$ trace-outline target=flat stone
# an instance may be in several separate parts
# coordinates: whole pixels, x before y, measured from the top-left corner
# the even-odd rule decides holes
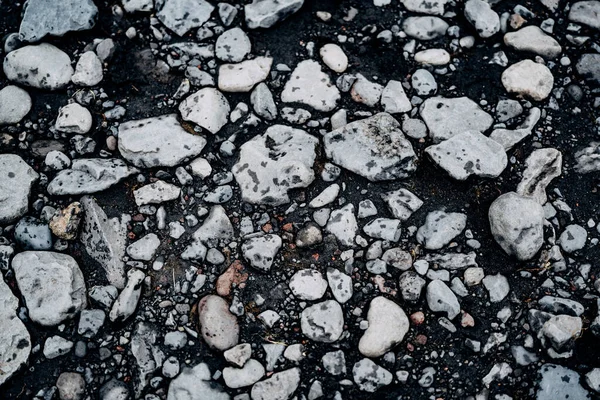
[[[240,368],[242,368],[244,365],[250,358],[252,354],[252,349],[251,345],[247,343],[243,343],[235,346],[230,349],[226,350],[223,354],[224,358],[230,363]]]
[[[559,150],[552,148],[546,148],[533,151],[530,156],[526,159],[525,164],[526,168],[524,172],[521,181],[517,187],[516,192],[523,196],[532,198],[542,205],[546,203],[547,199],[546,192],[547,187],[553,179],[560,176],[562,172],[562,154]]]
[[[429,129],[432,140],[437,143],[450,138],[460,133],[469,132],[478,132],[482,133],[488,129],[493,123],[493,118],[479,107],[479,105],[467,97],[450,98],[438,97],[433,97],[424,101],[420,108],[420,114]]]
[[[225,367],[223,370],[223,379],[228,387],[235,389],[252,385],[261,379],[265,374],[265,370],[261,363],[254,359],[249,359],[242,368]]]
[[[0,224],[8,224],[13,222],[25,214],[28,210],[29,195],[33,185],[39,177],[38,173],[33,170],[22,158],[17,155],[11,154],[0,154],[0,187]]]
[[[24,85],[40,89],[49,90],[55,90],[65,88],[70,82],[74,71],[71,65],[71,61],[68,55],[53,45],[46,43],[42,43],[38,45],[31,45],[20,48],[7,54],[3,63],[3,69],[7,79]]]
[[[288,194],[289,189],[306,187],[314,181],[314,172],[312,168],[316,157],[315,150],[319,140],[302,130],[296,129],[282,125],[275,125],[268,128],[263,135],[256,136],[242,145],[240,151],[239,159],[233,167],[232,171],[241,190],[241,196],[244,201],[255,204],[266,204],[274,206],[284,204],[290,201]]]
[[[590,397],[589,392],[580,385],[580,377],[578,373],[565,367],[553,364],[543,364],[538,371],[540,378],[537,382],[537,387],[536,400],[562,400],[585,399]]]
[[[484,178],[496,178],[503,172],[507,165],[508,160],[506,154],[502,145],[495,141],[478,132],[472,131],[457,134],[446,140],[436,145],[429,146],[425,151],[437,165],[443,169],[453,178],[459,180],[466,180],[469,176],[473,175]]]
[[[35,322],[44,326],[55,326],[66,320],[74,317],[81,310],[86,307],[86,288],[83,275],[76,261],[69,255],[47,251],[28,251],[17,254],[12,261],[12,266],[18,286],[27,306],[29,317]]]
[[[568,19],[573,22],[579,23],[596,29],[600,29],[600,1],[592,0],[585,1],[576,2],[572,4],[569,12]]]
[[[257,115],[269,121],[274,120],[277,116],[277,107],[274,100],[272,93],[263,81],[256,86],[252,92],[250,97],[253,108]]]
[[[212,375],[207,364],[201,363],[191,368],[184,368],[182,372],[174,379],[170,383],[168,389],[167,400],[181,400],[182,398],[188,400],[230,400],[231,397],[224,391],[220,385],[212,380]]]
[[[223,298],[213,295],[207,295],[200,300],[198,304],[198,311],[200,328],[202,336],[207,344],[212,348],[221,351],[226,350],[236,345],[239,339],[239,327],[237,319],[229,310],[229,305]]]
[[[240,27],[235,27],[224,32],[218,37],[215,46],[215,54],[217,58],[225,62],[234,63],[240,62],[251,52],[251,43],[246,33]]]
[[[390,80],[383,89],[381,93],[381,104],[385,112],[392,114],[399,113],[403,113],[411,111],[412,105],[406,94],[401,82],[393,80]]]
[[[552,37],[543,32],[540,28],[534,25],[530,25],[513,32],[509,32],[504,35],[504,43],[509,46],[519,51],[534,53],[546,58],[552,59],[558,57],[562,51],[560,44]]]
[[[133,191],[134,198],[137,205],[140,206],[148,204],[158,204],[178,199],[181,193],[181,189],[177,186],[165,182],[161,180],[157,180],[156,182],[143,186]]]
[[[352,371],[354,381],[360,390],[368,392],[375,392],[382,387],[391,384],[393,377],[389,371],[382,367],[376,364],[372,360],[365,358],[354,364]]]
[[[218,82],[218,87],[221,91],[228,92],[250,92],[256,84],[260,83],[266,79],[270,71],[273,59],[269,57],[257,57],[253,59],[234,64],[224,64],[219,67]]]
[[[64,355],[70,352],[74,345],[74,343],[60,336],[56,335],[50,337],[45,341],[43,351],[44,356],[48,359],[53,359]]]
[[[76,103],[71,103],[59,109],[59,113],[55,125],[56,129],[61,132],[70,133],[85,134],[89,132],[92,127],[93,120],[90,111]]]
[[[361,354],[367,357],[376,358],[381,356],[389,351],[403,340],[409,329],[409,320],[402,308],[392,301],[385,298],[386,297],[379,296],[370,301],[367,319],[369,326],[361,338],[358,347]]]
[[[343,73],[347,69],[348,65],[348,59],[341,47],[336,44],[330,43],[321,47],[319,53],[325,65],[335,72],[339,73]]]
[[[449,63],[451,59],[450,55],[447,51],[443,49],[434,48],[420,51],[415,54],[414,59],[417,63],[424,65],[437,66],[441,66],[445,65]]]
[[[247,26],[251,29],[264,28],[268,28],[285,19],[297,11],[302,7],[304,0],[253,0],[252,3],[244,6],[244,13]]]
[[[502,83],[506,90],[510,93],[515,93],[532,99],[536,101],[542,101],[548,97],[553,87],[554,82],[554,78],[550,70],[546,66],[530,60],[523,60],[510,66],[503,72],[501,77]]]
[[[216,247],[221,241],[227,241],[233,239],[234,232],[233,227],[223,207],[219,205],[215,205],[210,210],[208,215],[201,226],[194,232],[193,237],[196,240],[212,248]]]
[[[338,340],[341,336],[343,332],[344,320],[343,311],[339,303],[333,300],[327,300],[306,308],[302,311],[301,318],[301,325],[302,333],[312,341],[326,343],[332,343]]]
[[[278,252],[282,245],[282,241],[280,236],[273,234],[267,234],[263,236],[254,237],[247,240],[242,244],[242,252],[245,259],[253,267],[263,272],[269,272]]]
[[[23,18],[19,30],[20,38],[25,41],[32,42],[37,42],[47,35],[58,36],[62,36],[68,32],[87,30],[92,28],[95,24],[98,14],[98,9],[92,0],[68,0],[57,2],[50,2],[43,0],[28,0],[24,8]]]
[[[493,11],[489,3],[483,0],[469,0],[465,3],[464,12],[465,16],[470,23],[474,26],[480,37],[484,38],[488,38],[497,33],[500,29],[500,18],[497,13]]]
[[[491,205],[488,214],[491,231],[496,241],[503,249],[507,254],[515,256],[518,260],[527,260],[533,258],[543,244],[543,228],[544,214],[542,206],[534,200],[526,197],[521,196],[513,192],[509,192],[498,197]]]
[[[508,129],[502,128],[494,129],[490,135],[489,138],[494,140],[501,144],[507,152],[518,143],[530,135],[531,135],[534,128],[541,116],[541,111],[538,107],[533,107],[528,115],[523,122],[515,129]]]
[[[180,105],[179,110],[183,119],[187,121],[191,121],[197,124],[203,128],[214,134],[218,132],[223,126],[227,124],[230,108],[228,101],[223,94],[214,88],[204,88],[187,97]],[[204,139],[198,136],[187,134],[189,136],[193,136],[199,139]]]
[[[422,68],[417,70],[412,74],[411,79],[411,83],[413,88],[419,96],[429,96],[434,94],[437,92],[438,86],[436,81],[434,77],[428,70]]]
[[[142,283],[145,278],[145,274],[141,270],[133,268],[127,272],[127,281],[125,286],[113,304],[109,314],[109,318],[113,322],[121,323],[130,318],[136,310],[141,295],[142,287]]]
[[[354,240],[358,227],[357,221],[354,212],[354,206],[350,203],[339,209],[332,211],[325,229],[336,237],[341,245],[351,247],[354,245]]]
[[[420,40],[431,40],[445,35],[449,25],[442,19],[438,17],[426,16],[407,17],[403,23],[403,29],[406,34],[411,37]]]
[[[30,250],[50,250],[52,247],[52,235],[48,225],[45,221],[42,221],[33,217],[27,216],[21,219],[16,225],[14,229],[14,238],[19,245],[25,249]]]
[[[31,98],[26,91],[16,86],[9,85],[0,90],[0,125],[15,124],[19,123],[29,112],[32,106]]]
[[[382,199],[387,205],[394,217],[402,221],[405,221],[425,203],[415,195],[406,189],[402,188],[395,191],[389,192],[382,194]]]
[[[155,0],[156,16],[163,24],[179,36],[184,36],[190,30],[194,28],[201,27],[204,23],[208,21],[214,8],[208,1],[202,0]]]
[[[328,284],[320,272],[312,269],[304,269],[298,271],[290,278],[289,287],[295,297],[301,300],[308,300],[312,301],[317,300],[323,297],[327,289]]]
[[[332,84],[328,75],[323,72],[319,63],[313,60],[306,60],[299,63],[294,70],[285,85],[281,97],[282,102],[287,103],[291,102],[305,104],[317,110],[326,112],[331,111],[335,108],[340,98],[340,93],[336,86]]]
[[[555,314],[567,314],[573,316],[581,316],[585,310],[584,306],[580,303],[574,300],[551,296],[547,295],[539,299],[538,304],[540,308],[544,311]]]
[[[433,280],[427,285],[426,295],[427,303],[430,309],[434,312],[442,312],[446,313],[450,321],[460,314],[460,305],[456,296],[446,284],[440,280]]]
[[[254,384],[251,390],[251,396],[252,400],[290,400],[300,384],[300,368],[292,368],[279,372],[275,373],[269,378]]]
[[[488,275],[482,280],[483,284],[488,291],[489,292],[490,300],[493,304],[502,301],[508,294],[510,289],[508,281],[503,275],[497,274],[495,275]]]
[[[125,122],[119,126],[118,147],[121,154],[127,161],[140,168],[152,168],[162,166],[177,166],[186,159],[198,156],[206,144],[206,138],[188,133],[178,122],[175,114],[168,114],[162,116]]]
[[[377,218],[367,223],[363,228],[363,230],[368,236],[373,238],[386,240],[392,242],[396,242],[400,239],[401,231],[400,225],[401,221],[397,219],[381,218]]]
[[[461,213],[447,213],[439,210],[428,213],[425,224],[420,227],[417,232],[416,240],[429,250],[438,250],[444,247],[463,231],[466,226],[467,216]]]
[[[153,259],[156,252],[161,242],[157,235],[153,233],[149,233],[138,240],[129,245],[126,250],[127,254],[132,258],[136,260],[149,261]]]

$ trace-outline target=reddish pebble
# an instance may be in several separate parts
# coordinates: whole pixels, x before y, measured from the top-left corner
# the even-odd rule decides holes
[[[422,324],[425,320],[425,317],[423,313],[419,311],[414,313],[410,316],[410,320],[411,320],[413,324],[418,325]]]

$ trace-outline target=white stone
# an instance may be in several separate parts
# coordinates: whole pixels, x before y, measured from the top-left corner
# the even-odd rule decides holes
[[[270,71],[273,59],[269,57],[258,57],[236,64],[224,64],[220,66],[218,77],[218,88],[225,92],[250,92],[256,84],[264,81],[267,77]]]
[[[371,300],[367,315],[367,319],[369,326],[361,338],[359,342],[358,348],[361,354],[367,357],[376,358],[381,356],[389,351],[403,340],[409,329],[409,320],[402,308],[392,301],[380,296]]]
[[[287,81],[281,94],[281,100],[286,103],[291,102],[299,103],[307,105],[319,111],[332,111],[336,106],[340,98],[340,94],[336,86],[331,83],[329,76],[322,71],[319,63],[313,60],[305,60],[298,64]]]
[[[7,224],[13,222],[22,216],[28,211],[29,205],[29,195],[34,183],[39,177],[38,173],[33,170],[22,158],[14,154],[0,154],[0,185],[0,224]]]
[[[335,72],[339,73],[343,73],[347,69],[348,65],[348,59],[341,47],[335,44],[330,43],[321,47],[321,48],[319,53],[323,61],[329,68]]]
[[[60,132],[71,133],[86,134],[91,130],[93,121],[91,113],[84,107],[76,103],[71,103],[59,109],[59,113],[54,127]]]
[[[450,54],[446,50],[442,49],[428,49],[417,52],[414,57],[415,61],[421,64],[425,65],[440,66],[448,64],[450,61]]]
[[[228,101],[220,91],[214,88],[203,88],[186,98],[179,106],[179,110],[184,120],[191,121],[197,124],[203,128],[214,134],[218,133],[221,128],[227,124],[230,108]]]
[[[224,32],[218,37],[215,46],[215,54],[217,58],[225,62],[234,63],[240,62],[251,52],[251,43],[245,32],[240,27],[235,27]]]
[[[0,125],[19,123],[30,111],[32,104],[31,98],[26,91],[16,86],[9,85],[0,90]]]
[[[74,73],[71,78],[72,82],[81,86],[94,86],[101,82],[103,78],[103,70],[101,61],[93,51],[88,51],[83,53],[77,63]]]
[[[534,25],[530,25],[522,28],[514,32],[509,32],[504,35],[504,43],[509,46],[519,51],[531,52],[550,59],[558,57],[562,51],[560,44],[552,37],[543,32],[540,28]]]
[[[290,289],[296,298],[303,300],[311,300],[309,301],[317,300],[323,297],[327,289],[328,284],[320,272],[310,269],[304,269],[296,272],[290,279],[289,284]]]
[[[126,250],[127,254],[132,258],[136,260],[149,261],[153,259],[155,254],[157,250],[160,245],[160,240],[156,234],[151,233],[144,236],[135,242],[129,245]]]
[[[179,36],[184,36],[190,30],[194,28],[200,27],[209,20],[211,14],[214,8],[208,1],[202,0],[157,0],[155,6],[157,11],[156,16],[162,23]]]
[[[549,96],[554,84],[554,77],[550,70],[544,65],[535,62],[531,60],[523,60],[510,66],[503,72],[501,77],[502,83],[506,90],[510,93],[514,93],[525,96],[537,101],[544,100]]]

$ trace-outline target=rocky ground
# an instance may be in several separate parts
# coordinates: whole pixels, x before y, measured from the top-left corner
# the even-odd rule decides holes
[[[0,399],[192,400],[383,399],[593,399],[600,395],[600,280],[599,249],[600,93],[600,1],[524,0],[266,0],[217,2],[202,0],[29,0],[24,3],[0,0],[0,38],[0,272]]]

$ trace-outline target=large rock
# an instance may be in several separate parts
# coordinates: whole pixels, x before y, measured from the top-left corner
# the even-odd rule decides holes
[[[214,8],[208,1],[202,0],[155,0],[156,16],[163,24],[178,35],[183,36],[190,30],[201,26],[208,21]]]
[[[244,10],[246,23],[249,29],[264,28],[268,28],[280,21],[286,18],[297,11],[302,7],[304,0],[253,0],[251,4],[245,5]]]
[[[319,63],[313,60],[306,60],[299,63],[292,73],[281,94],[281,100],[286,103],[291,102],[305,104],[317,110],[326,112],[331,111],[335,108],[340,97],[340,93],[336,86],[332,84],[328,75],[323,72]]]
[[[502,145],[478,132],[465,132],[456,135],[436,145],[430,146],[426,149],[426,152],[436,164],[446,171],[453,178],[459,180],[466,180],[469,176],[473,175],[485,178],[494,178],[499,176],[503,172],[507,165],[508,160],[504,149]]]
[[[175,114],[167,114],[167,115],[122,123],[119,127],[119,135],[118,146],[122,156],[131,163],[142,168],[150,168],[162,166],[175,166],[181,163],[187,158],[193,158],[200,154],[207,142],[204,137],[188,133],[178,122]]]
[[[28,251],[17,254],[13,259],[12,264],[17,284],[26,304],[30,318],[35,322],[45,326],[55,326],[67,319],[75,317],[86,305],[86,288],[83,275],[76,261],[71,257],[64,254],[46,251]]]
[[[13,222],[25,214],[28,210],[29,195],[33,185],[39,176],[21,157],[13,154],[0,154],[0,181],[0,224],[7,224]]]
[[[252,400],[287,400],[291,398],[300,383],[300,368],[292,368],[274,374],[269,378],[257,383],[252,387],[251,394]]]
[[[25,2],[23,17],[19,31],[20,37],[24,40],[30,42],[36,42],[47,35],[58,36],[62,36],[68,32],[86,30],[90,29],[94,26],[98,13],[98,9],[92,0],[64,0],[58,1],[36,0],[29,0]]]
[[[496,241],[503,249],[507,254],[515,256],[520,260],[528,260],[534,257],[543,244],[543,232],[544,212],[542,206],[537,202],[531,198],[525,197],[513,192],[509,192],[500,196],[494,201],[490,207],[488,216],[492,233]]]
[[[589,392],[582,387],[580,383],[580,377],[578,373],[565,367],[553,364],[545,364],[540,367],[538,372],[541,378],[538,382],[538,389],[536,395],[536,400],[565,400],[586,399],[590,398]]]
[[[74,72],[69,56],[65,53],[51,44],[42,43],[38,45],[29,45],[8,53],[5,58],[3,64],[3,70],[8,80],[19,83],[24,85],[47,90],[55,90],[63,88],[68,85]]]
[[[359,342],[359,349],[360,353],[367,357],[374,358],[380,357],[401,342],[409,329],[409,320],[402,308],[392,301],[381,296],[375,298],[371,301],[367,315],[367,319],[369,325]]]
[[[31,341],[29,333],[17,314],[19,302],[3,279],[1,272],[0,275],[0,325],[3,329],[0,329],[0,365],[2,365],[0,376],[0,386],[8,380],[14,373],[18,371],[27,360],[31,352]]]
[[[191,121],[214,134],[218,132],[228,121],[230,107],[228,102],[221,92],[214,88],[203,88],[185,99],[179,106],[179,110],[184,120]]]
[[[509,46],[519,51],[531,52],[550,59],[558,57],[562,51],[560,44],[552,37],[543,32],[540,28],[534,25],[530,25],[518,30],[518,31],[506,33],[504,36],[504,43]]]
[[[545,65],[537,63],[531,60],[523,60],[510,66],[502,73],[501,80],[504,87],[510,93],[515,93],[539,101],[546,99],[549,95],[553,87],[554,82],[554,78],[550,70]]]
[[[32,105],[31,98],[26,91],[16,86],[9,85],[0,90],[0,125],[11,124],[15,124],[21,121],[29,112]]]
[[[186,368],[174,379],[171,382],[168,389],[167,400],[179,400],[183,399],[190,400],[230,400],[230,396],[215,382],[212,381],[212,375],[207,364],[201,363],[192,368]]]
[[[469,131],[479,132],[481,133],[487,130],[493,123],[493,118],[479,107],[479,105],[467,97],[450,98],[438,97],[434,97],[424,101],[420,108],[420,114],[428,128],[432,139],[435,143],[448,139],[457,134]]]
[[[339,303],[333,300],[327,300],[306,308],[302,311],[301,318],[301,325],[302,333],[310,339],[317,342],[330,343],[337,341],[343,333],[344,320],[343,311]]]
[[[97,158],[83,159],[74,160],[70,169],[61,170],[48,185],[47,189],[49,194],[54,195],[75,195],[96,193],[105,190],[132,175],[139,172],[137,169],[129,166],[123,161],[119,159],[105,159]]]
[[[211,348],[222,351],[226,350],[234,346],[238,343],[239,335],[239,327],[237,319],[229,310],[229,304],[221,297],[214,295],[209,295],[202,298],[198,304],[198,311],[200,328],[202,336],[206,342]]]
[[[600,29],[600,1],[594,0],[588,0],[586,1],[580,1],[572,4],[569,12],[568,19],[573,22],[580,23],[596,29]]]
[[[279,205],[289,202],[288,190],[306,187],[314,181],[314,172],[312,168],[316,157],[315,149],[318,144],[318,139],[302,130],[292,128],[282,125],[275,125],[268,128],[264,134],[253,138],[241,146],[239,158],[232,171],[241,190],[242,199],[247,202],[257,204]]]
[[[109,219],[106,214],[93,198],[89,196],[85,196],[80,201],[84,211],[84,222],[80,236],[80,240],[89,256],[97,262],[104,269],[107,279],[111,284],[120,289],[124,287],[125,283],[125,269],[122,259],[125,254],[126,246],[127,220],[119,221],[119,218]]]
[[[416,156],[411,144],[404,135],[397,120],[387,113],[379,113],[372,117],[350,123],[341,128],[328,133],[323,136],[326,155],[334,163],[347,169],[372,181],[394,180],[409,177],[416,169]]]

